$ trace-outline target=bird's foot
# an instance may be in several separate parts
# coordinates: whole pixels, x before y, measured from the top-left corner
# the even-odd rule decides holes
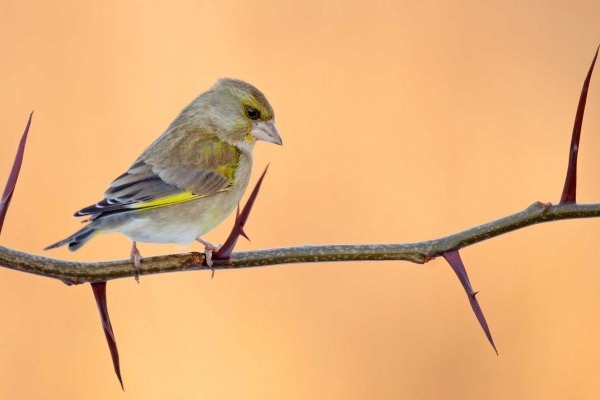
[[[136,269],[136,273],[135,278],[136,281],[139,285],[139,278],[140,266],[142,258],[142,256],[136,246],[136,242],[134,240],[130,253],[130,258],[133,262]]]
[[[218,245],[216,246],[211,243],[206,241],[201,238],[198,238],[195,240],[201,243],[205,246],[205,260],[207,265],[211,270],[213,273],[213,277],[214,275],[214,270],[212,267],[213,263],[212,258],[212,253],[218,251],[222,246],[223,245]]]

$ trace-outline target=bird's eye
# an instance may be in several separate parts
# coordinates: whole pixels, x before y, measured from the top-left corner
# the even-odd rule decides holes
[[[246,115],[252,120],[256,120],[260,118],[260,112],[254,108],[250,107],[247,107],[246,110]]]

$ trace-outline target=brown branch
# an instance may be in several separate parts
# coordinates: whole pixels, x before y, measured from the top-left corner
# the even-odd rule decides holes
[[[414,243],[396,244],[340,245],[301,246],[232,253],[231,258],[227,260],[215,260],[212,267],[216,270],[298,263],[346,261],[401,260],[423,264],[447,252],[460,249],[502,234],[540,223],[561,220],[600,217],[600,204],[564,204],[554,205],[536,202],[521,212],[451,235],[437,239]],[[54,259],[21,252],[0,246],[0,265],[11,269],[57,279],[69,284],[104,281],[135,276],[136,272],[132,262],[128,260],[101,262],[74,262]],[[145,275],[192,270],[210,269],[203,265],[204,255],[195,252],[144,258],[141,264],[140,274]]]

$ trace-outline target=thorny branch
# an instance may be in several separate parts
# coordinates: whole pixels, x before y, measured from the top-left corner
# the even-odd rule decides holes
[[[540,223],[561,220],[600,217],[600,204],[571,204],[554,205],[536,202],[524,210],[506,217],[441,238],[427,241],[411,243],[302,246],[232,253],[230,259],[222,260],[214,260],[213,269],[218,270],[285,264],[346,261],[389,260],[401,260],[423,264],[447,252],[465,247],[502,234]],[[128,260],[101,262],[74,262],[54,259],[21,252],[0,246],[0,265],[11,269],[57,279],[69,284],[104,281],[135,276],[136,272],[132,262]],[[140,275],[150,275],[171,272],[208,269],[203,263],[204,258],[202,253],[194,252],[144,258],[140,268]]]
[[[572,136],[567,173],[559,205],[537,202],[521,212],[442,238],[417,243],[397,244],[303,246],[236,253],[232,253],[240,235],[249,238],[243,229],[266,172],[262,174],[242,211],[237,213],[233,229],[222,248],[217,252],[211,270],[222,269],[243,268],[281,264],[344,261],[379,260],[403,260],[423,264],[440,255],[446,260],[461,282],[473,311],[490,344],[497,351],[488,325],[471,284],[459,253],[460,249],[490,238],[535,224],[566,219],[589,218],[600,216],[600,204],[576,204],[577,176],[577,158],[582,125],[589,85],[600,46],[596,52],[583,85],[577,110]],[[84,263],[70,262],[32,255],[0,246],[0,265],[16,270],[61,280],[68,285],[89,282],[93,290],[116,375],[124,391],[116,342],[108,311],[106,288],[108,280],[169,272],[206,269],[206,256],[201,253],[192,253],[146,258],[138,271],[130,261]],[[22,137],[4,193],[0,202],[0,232],[18,177],[31,120],[31,114]]]

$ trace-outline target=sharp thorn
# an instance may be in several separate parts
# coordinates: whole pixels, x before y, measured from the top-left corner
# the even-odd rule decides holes
[[[246,233],[243,229],[244,228],[241,228],[239,234],[245,238],[249,241],[251,241],[247,234]]]

